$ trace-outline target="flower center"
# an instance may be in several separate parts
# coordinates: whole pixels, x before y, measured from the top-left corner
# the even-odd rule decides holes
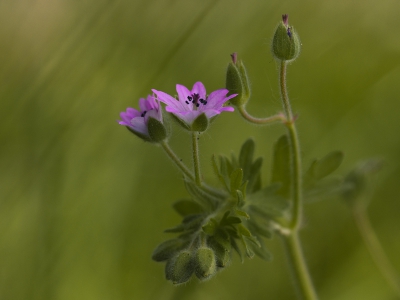
[[[200,97],[198,93],[194,93],[190,96],[188,96],[186,101],[185,102],[186,104],[190,104],[188,103],[192,102],[194,106],[194,108],[198,108],[200,105],[201,104],[206,105],[207,103],[207,101],[201,98]]]

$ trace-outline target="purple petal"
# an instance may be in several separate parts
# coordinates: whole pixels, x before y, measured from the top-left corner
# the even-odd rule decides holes
[[[228,91],[227,89],[220,89],[215,91],[210,94],[207,100],[207,107],[210,108],[220,108],[226,101],[230,99],[231,98],[226,98],[226,93],[227,95]]]
[[[179,111],[185,110],[187,109],[183,109],[182,104],[177,100],[168,94],[165,93],[161,91],[158,91],[154,89],[152,89],[153,93],[157,95],[158,100],[164,103],[168,106],[172,107]]]
[[[194,122],[193,121],[203,112],[194,110],[192,111],[188,111],[184,112],[174,113],[175,115],[189,125],[190,125]]]
[[[148,105],[148,103],[146,99],[142,98],[140,98],[139,101],[139,107],[141,112],[149,110]]]
[[[160,113],[155,110],[151,110],[147,112],[145,116],[145,123],[147,123],[149,117],[151,117],[158,120],[162,122],[162,118],[160,118]]]
[[[176,86],[176,92],[177,90],[179,100],[182,105],[182,108],[187,111],[192,110],[193,106],[193,104],[191,103],[187,104],[186,101],[188,101],[188,96],[189,98],[192,94],[185,86],[178,84]]]
[[[194,85],[192,90],[192,94],[195,93],[199,94],[199,97],[203,99],[206,99],[206,91],[205,87],[202,82],[196,82]]]
[[[130,127],[134,130],[140,133],[147,135],[148,133],[147,126],[145,123],[144,118],[140,117],[138,117],[131,120],[131,125]]]

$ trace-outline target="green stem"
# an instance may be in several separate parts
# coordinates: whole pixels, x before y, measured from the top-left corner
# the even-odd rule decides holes
[[[266,125],[279,121],[283,122],[287,120],[286,119],[282,114],[280,114],[265,118],[257,118],[250,115],[246,110],[244,106],[239,106],[238,109],[239,112],[242,116],[244,118],[248,121],[252,123],[262,125]]]
[[[183,173],[185,176],[194,182],[195,181],[195,177],[192,172],[188,168],[174,152],[169,146],[167,142],[164,141],[160,143],[163,149],[166,153],[168,156]],[[209,193],[209,194],[221,199],[226,198],[226,194],[225,193],[206,184],[204,184],[200,187],[206,192]]]
[[[160,144],[168,156],[176,165],[183,173],[185,176],[193,181],[194,181],[195,178],[191,171],[188,169],[186,165],[182,162],[180,158],[176,156],[176,155],[173,151],[169,146],[167,142],[164,141],[160,143]]]
[[[287,65],[285,61],[281,61],[280,70],[280,86],[281,96],[285,113],[287,120],[286,125],[289,135],[291,145],[292,159],[292,185],[293,205],[293,209],[292,218],[290,226],[292,230],[297,230],[301,223],[302,211],[302,167],[300,149],[299,141],[296,127],[294,123],[293,115],[287,93],[286,82],[286,67]]]
[[[376,233],[375,233],[367,215],[366,207],[362,204],[357,204],[352,209],[353,216],[362,237],[376,265],[389,284],[397,294],[400,298],[400,278],[390,262],[384,250],[381,245]]]
[[[195,175],[195,181],[198,186],[202,186],[201,174],[200,169],[199,155],[198,142],[198,133],[196,132],[192,132],[192,146],[193,156],[193,160]]]
[[[316,300],[317,296],[312,283],[305,261],[298,234],[302,216],[302,166],[299,140],[287,92],[286,81],[286,72],[287,62],[282,60],[280,66],[279,82],[280,86],[281,97],[286,118],[285,124],[287,128],[290,141],[291,161],[291,191],[293,206],[291,218],[289,226],[286,230],[286,232],[281,233],[286,250],[289,264],[292,270],[298,287],[303,299],[310,300]]]
[[[287,254],[288,262],[292,270],[294,279],[297,287],[303,299],[314,300],[318,299],[312,284],[312,282],[305,263],[300,242],[297,230],[289,234],[283,234],[281,235],[285,249]]]

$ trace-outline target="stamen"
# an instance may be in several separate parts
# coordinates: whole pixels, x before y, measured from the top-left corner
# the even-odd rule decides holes
[[[141,115],[141,117],[144,117],[146,115],[147,111],[143,111]]]
[[[189,102],[187,101],[184,102],[187,104],[189,104]]]

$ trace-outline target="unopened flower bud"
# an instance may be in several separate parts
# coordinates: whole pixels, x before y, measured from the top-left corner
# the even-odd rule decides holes
[[[217,270],[216,265],[216,258],[213,250],[207,247],[202,247],[197,250],[195,257],[195,275],[201,280],[207,279],[209,278],[216,273]]]
[[[275,57],[280,60],[287,61],[292,61],[297,58],[300,52],[301,47],[301,43],[298,35],[294,28],[288,24],[288,15],[286,14],[282,16],[282,22],[280,22],[275,32],[272,43],[272,52]]]
[[[229,101],[234,105],[238,106],[242,106],[246,104],[250,98],[251,92],[248,78],[246,70],[244,65],[242,61],[237,59],[237,53],[231,54],[232,62],[229,63],[226,74],[226,87],[229,91],[230,94],[237,94],[237,96]]]
[[[186,250],[179,253],[175,256],[167,261],[165,272],[167,280],[171,280],[175,284],[179,284],[187,282],[190,278],[194,271],[194,268],[192,252]]]

